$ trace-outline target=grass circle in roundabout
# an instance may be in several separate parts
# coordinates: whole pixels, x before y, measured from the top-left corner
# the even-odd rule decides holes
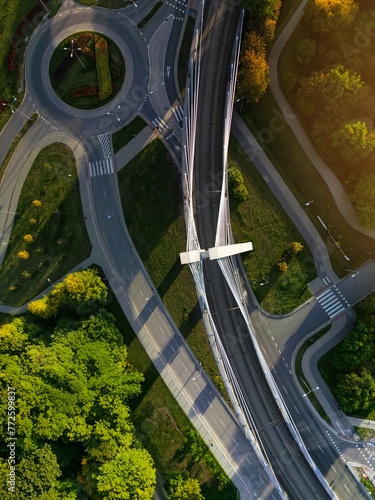
[[[88,110],[98,108],[110,102],[121,89],[125,76],[125,63],[121,52],[117,45],[109,38],[99,33],[91,32],[80,32],[71,35],[63,40],[56,48],[52,55],[49,66],[49,75],[52,87],[59,98],[67,104],[75,108]]]

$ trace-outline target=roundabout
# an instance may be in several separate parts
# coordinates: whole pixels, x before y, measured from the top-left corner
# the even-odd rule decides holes
[[[75,108],[89,110],[98,108],[110,102],[121,90],[125,77],[125,64],[123,56],[117,45],[109,38],[99,33],[83,31],[71,35],[62,41],[54,51],[49,62],[49,76],[53,89],[58,97],[67,104]]]

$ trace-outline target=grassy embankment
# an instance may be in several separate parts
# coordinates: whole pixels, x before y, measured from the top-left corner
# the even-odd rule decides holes
[[[330,230],[334,239],[341,243],[342,248],[351,260],[350,267],[355,268],[370,258],[367,252],[375,253],[375,242],[364,234],[356,233],[341,215],[327,186],[320,175],[312,164],[283,118],[280,110],[269,89],[266,94],[258,104],[249,105],[244,103],[242,109],[242,117],[259,142],[274,165],[290,188],[296,198],[301,204],[314,200],[306,209],[307,214],[316,226],[327,246],[333,266],[338,275],[343,276],[348,263],[342,255],[317,219],[318,214]],[[292,36],[285,49],[280,60],[279,73],[280,78],[287,71],[292,73],[296,72],[295,46],[299,39],[306,38],[308,34],[304,28],[300,26]],[[280,32],[279,25],[283,27],[297,3],[296,1],[282,6],[277,32]],[[296,96],[288,95],[293,102]],[[315,68],[310,68],[307,73],[311,72]]]
[[[24,183],[17,208],[17,214],[11,235],[5,259],[0,269],[0,302],[9,305],[22,305],[49,286],[48,278],[53,282],[88,257],[91,248],[85,227],[81,204],[74,156],[67,146],[57,143],[43,149],[37,157]],[[29,258],[25,260],[19,258],[18,253],[24,250],[28,252]],[[24,242],[24,236],[30,234],[34,240],[29,243]],[[32,205],[35,200],[42,202],[40,206]]]
[[[34,7],[42,4],[37,0],[0,0],[0,10],[2,14],[0,17],[0,30],[1,34],[0,41],[0,99],[6,99],[12,101],[14,96],[18,98],[16,105],[22,101],[23,91],[23,65],[25,50],[29,39],[35,29],[42,20],[46,13],[42,6],[31,22],[26,20],[20,33],[16,34],[22,19],[25,18]],[[4,111],[0,113],[0,131],[11,116],[11,107],[6,107]],[[57,10],[60,4],[61,0],[45,0],[45,4],[53,15]],[[8,55],[13,41],[15,45],[15,49],[13,66],[13,70],[8,70]]]

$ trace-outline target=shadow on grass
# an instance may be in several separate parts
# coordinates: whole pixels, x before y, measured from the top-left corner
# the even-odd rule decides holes
[[[199,303],[198,300],[187,316],[185,321],[183,323],[180,328],[180,332],[186,340],[187,338],[194,328],[195,328],[202,317],[200,309]]]
[[[181,272],[183,268],[180,262],[180,258],[177,258],[172,266],[162,281],[158,288],[158,290],[160,297],[164,297],[164,296],[177,278]]]

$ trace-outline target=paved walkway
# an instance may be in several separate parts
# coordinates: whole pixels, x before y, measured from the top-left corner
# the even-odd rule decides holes
[[[311,162],[321,175],[329,188],[337,206],[344,219],[357,231],[375,239],[375,229],[370,233],[364,228],[357,223],[356,213],[349,197],[340,181],[333,172],[319,155],[308,137],[281,89],[279,81],[277,68],[280,55],[293,32],[303,16],[303,8],[308,0],[302,0],[300,5],[274,44],[269,57],[268,62],[270,73],[270,88],[276,101],[286,120]]]

